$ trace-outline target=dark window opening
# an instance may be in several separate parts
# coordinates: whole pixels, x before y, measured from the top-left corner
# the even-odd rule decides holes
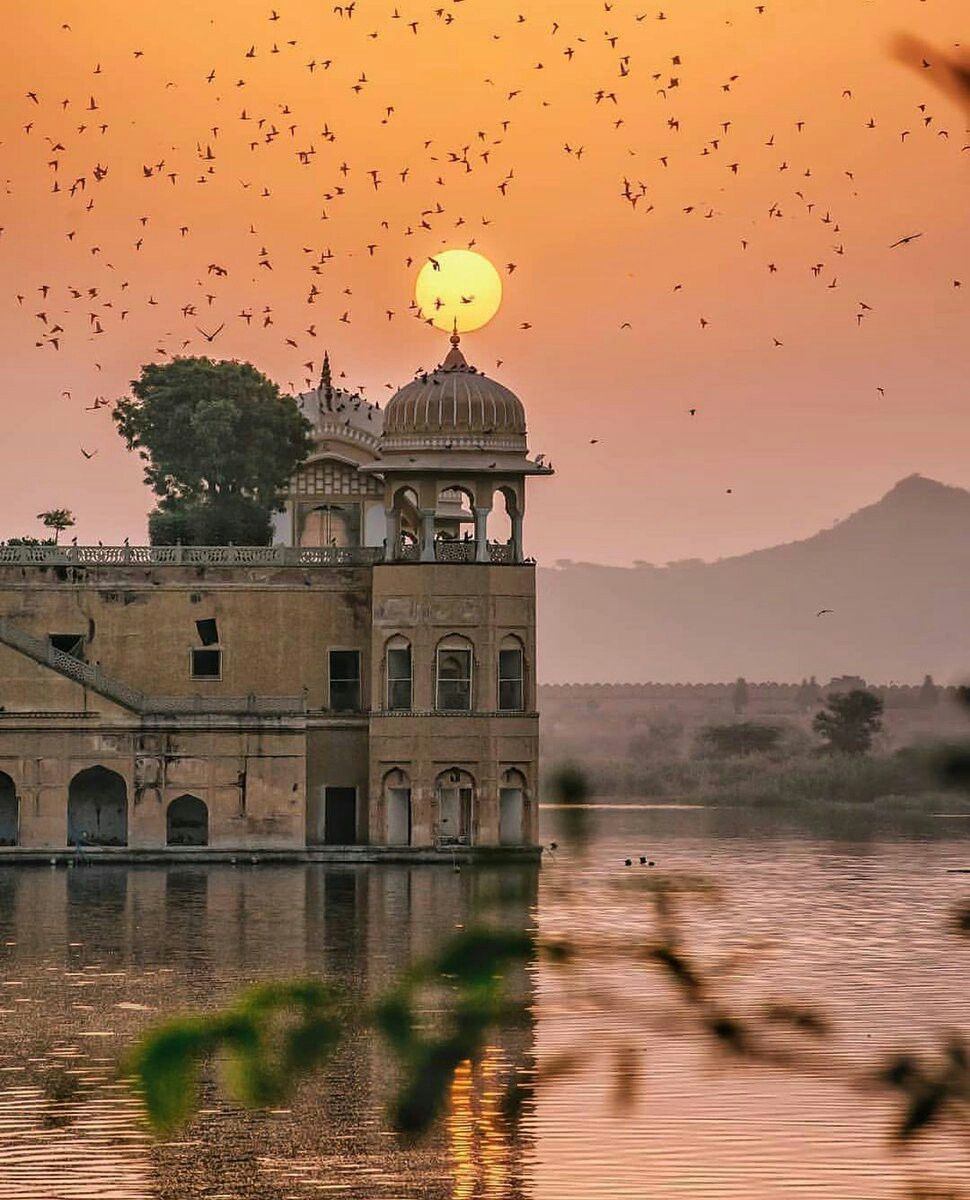
[[[84,635],[75,633],[59,634],[52,633],[48,635],[49,644],[52,648],[83,661],[85,640]]]
[[[471,651],[464,649],[440,649],[438,653],[437,672],[437,709],[447,711],[471,711],[471,681],[472,659]]]
[[[13,779],[4,772],[0,772],[0,846],[16,846],[19,839],[19,803]]]
[[[391,711],[407,711],[412,707],[412,659],[410,646],[403,647],[390,647],[387,652],[387,708]]]
[[[330,709],[337,711],[359,711],[361,707],[360,651],[334,650],[329,653]]]
[[[499,711],[521,711],[524,706],[523,665],[523,653],[521,649],[504,649],[499,651]]]
[[[192,679],[221,679],[221,669],[222,651],[217,649],[192,649]]]
[[[203,646],[207,647],[216,645],[219,641],[219,637],[217,623],[214,618],[197,620],[196,623],[198,634]]]

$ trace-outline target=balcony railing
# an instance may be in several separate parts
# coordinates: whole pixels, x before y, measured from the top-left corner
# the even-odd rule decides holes
[[[365,566],[384,561],[383,547],[195,546],[120,546],[0,545],[0,565],[54,567],[87,567],[110,566],[120,567],[193,566],[226,567],[292,567]],[[475,541],[439,540],[435,542],[436,561],[452,563],[477,562]],[[489,562],[493,564],[511,564],[515,562],[514,549],[510,544],[489,542],[488,548]],[[420,548],[417,543],[402,540],[396,561],[420,562]]]
[[[213,546],[100,546],[18,545],[0,547],[0,565],[79,566],[141,566],[186,565],[195,566],[294,567],[370,565],[383,559],[383,548],[373,547]]]
[[[460,540],[438,539],[435,543],[435,561],[449,563],[472,563],[477,561],[477,542]],[[511,564],[515,563],[514,548],[510,544],[490,542],[488,546],[488,561],[492,564]],[[421,554],[419,545],[411,541],[402,541],[398,552],[397,561],[408,562],[420,562]]]

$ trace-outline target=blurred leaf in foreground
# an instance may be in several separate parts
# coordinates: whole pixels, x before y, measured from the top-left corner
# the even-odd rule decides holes
[[[197,1108],[199,1075],[203,1064],[214,1056],[223,1055],[227,1068],[227,1091],[240,1103],[252,1106],[276,1103],[297,1078],[319,1064],[339,1040],[341,1023],[333,990],[313,980],[261,985],[242,994],[233,1006],[221,1012],[172,1019],[145,1034],[124,1065],[143,1095],[149,1122],[158,1133],[170,1132],[190,1117]]]

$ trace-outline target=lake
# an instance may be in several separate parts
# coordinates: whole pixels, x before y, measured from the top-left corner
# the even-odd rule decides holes
[[[967,817],[912,819],[904,829],[866,813],[813,829],[763,814],[735,810],[626,805],[596,809],[585,851],[571,844],[559,810],[542,812],[543,839],[560,843],[540,868],[280,865],[5,867],[0,872],[0,1200],[303,1199],[307,1197],[592,1200],[621,1197],[869,1200],[903,1196],[916,1182],[954,1189],[970,1180],[969,1146],[941,1127],[901,1154],[888,1136],[894,1111],[886,1098],[861,1085],[868,1072],[895,1049],[934,1050],[953,1029],[969,1034],[970,941],[946,930],[954,906],[969,894],[970,829]],[[579,939],[601,956],[567,973],[543,960],[515,981],[532,1016],[525,1027],[498,1034],[482,1063],[458,1073],[445,1119],[425,1141],[402,1146],[387,1127],[387,1059],[372,1039],[356,1034],[284,1107],[270,1113],[240,1112],[207,1080],[201,1114],[173,1141],[156,1141],[146,1132],[137,1102],[117,1076],[117,1059],[142,1028],[165,1013],[218,1005],[255,980],[311,974],[337,981],[356,997],[372,996],[408,962],[430,950],[500,890],[511,891],[502,919],[537,923],[541,934]],[[648,883],[660,874],[712,880],[718,897],[687,896],[680,902],[685,942],[699,961],[724,967],[719,986],[741,1013],[781,1000],[813,1001],[825,1010],[834,1033],[793,1068],[729,1062],[689,1020],[658,972],[609,953],[648,940],[654,928]],[[544,1082],[511,1121],[500,1110],[509,1079],[541,1076],[576,1048],[592,1056],[580,1071]],[[639,1067],[620,1105],[617,1063]]]

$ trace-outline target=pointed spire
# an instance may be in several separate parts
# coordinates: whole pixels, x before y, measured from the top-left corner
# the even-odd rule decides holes
[[[441,370],[449,370],[468,369],[468,364],[460,348],[460,337],[457,326],[457,317],[454,321],[453,331],[450,337],[451,349],[441,365]]]
[[[318,389],[327,403],[328,407],[331,405],[334,394],[332,380],[331,367],[329,357],[329,353],[325,352],[322,368],[320,383]]]

